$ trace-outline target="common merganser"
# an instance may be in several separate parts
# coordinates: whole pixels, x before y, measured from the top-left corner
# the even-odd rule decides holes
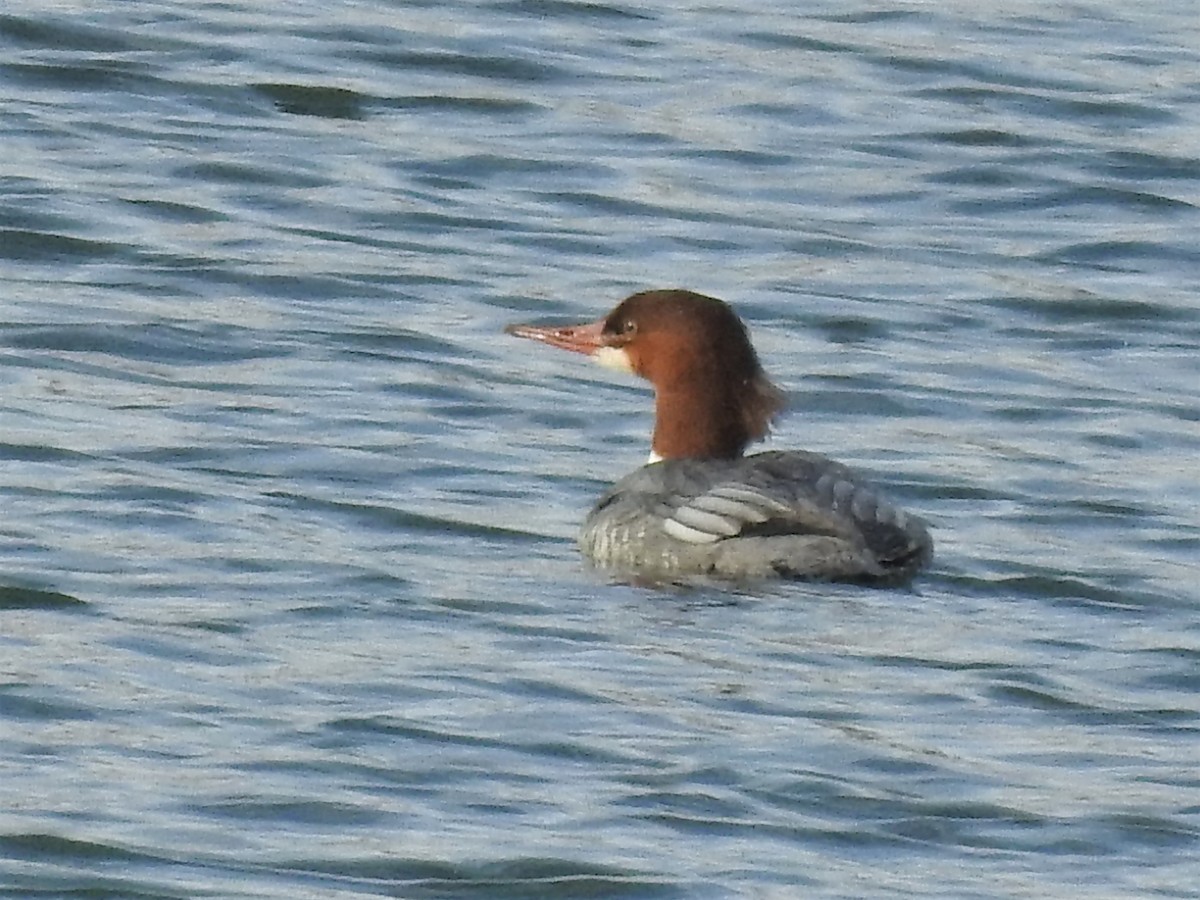
[[[879,491],[842,464],[803,450],[742,455],[748,444],[764,438],[783,405],[783,396],[764,373],[742,321],[724,301],[685,290],[656,290],[632,294],[596,323],[562,327],[509,325],[510,334],[589,355],[601,365],[647,378],[655,390],[655,422],[649,463],[625,476],[603,495],[584,522],[579,539],[581,550],[596,565],[640,580],[669,581],[700,575],[734,580],[774,577],[845,581],[882,585],[906,582],[932,558],[932,543],[924,522],[890,504]]]

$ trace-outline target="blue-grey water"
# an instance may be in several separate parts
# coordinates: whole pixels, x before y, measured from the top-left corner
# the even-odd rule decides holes
[[[688,3],[509,0],[477,3],[43,2],[8,0],[0,11],[0,896],[116,898],[1136,898],[1200,897],[1200,18],[1192,1]],[[868,471],[935,529],[938,558],[910,591],[795,584],[667,591],[615,584],[583,566],[572,542],[578,522],[605,485],[646,458],[650,393],[572,356],[503,336],[506,322],[591,320],[632,290],[682,285],[730,300],[748,321],[768,369],[793,398],[770,446],[812,448]]]

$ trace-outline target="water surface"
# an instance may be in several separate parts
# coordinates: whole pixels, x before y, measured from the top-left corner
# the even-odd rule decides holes
[[[227,897],[1192,897],[1200,877],[1200,652],[1197,509],[1200,171],[1200,30],[1191,5],[847,3],[635,6],[543,0],[473,4],[16,3],[0,17],[0,820],[0,896]],[[670,592],[615,584],[583,567],[572,542],[578,522],[604,486],[645,458],[651,407],[645,387],[500,333],[510,321],[592,319],[632,290],[680,285],[734,302],[793,407],[770,445],[819,450],[871,473],[934,527],[938,559],[910,591],[785,584]]]

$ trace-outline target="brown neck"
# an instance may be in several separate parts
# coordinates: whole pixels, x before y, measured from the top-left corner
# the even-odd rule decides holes
[[[655,420],[652,447],[655,454],[664,459],[684,458],[727,459],[739,457],[750,442],[763,436],[765,428],[758,434],[748,434],[744,415],[734,391],[726,390],[715,396],[709,395],[699,399],[687,391],[660,390],[656,391]]]

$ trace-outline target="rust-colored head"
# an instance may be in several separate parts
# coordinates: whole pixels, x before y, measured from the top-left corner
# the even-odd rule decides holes
[[[627,298],[603,319],[586,325],[564,327],[508,326],[506,332],[591,356],[605,366],[637,374],[653,383],[656,395],[656,419],[652,447],[657,458],[731,458],[740,456],[748,444],[764,437],[783,404],[782,394],[772,385],[762,369],[742,322],[728,305],[717,299],[677,289],[640,292]]]

